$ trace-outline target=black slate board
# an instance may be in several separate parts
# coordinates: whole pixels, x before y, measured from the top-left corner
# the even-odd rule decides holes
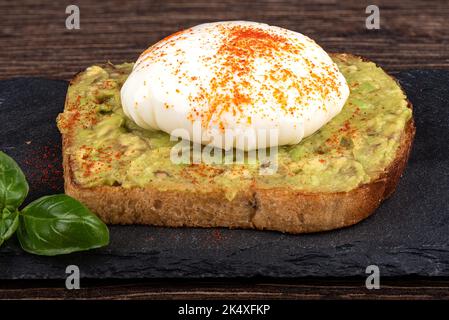
[[[329,232],[305,235],[290,235],[272,232],[218,229],[177,229],[140,226],[111,226],[111,244],[103,249],[57,257],[40,257],[24,253],[19,247],[16,239],[11,239],[0,250],[0,279],[64,278],[66,265],[72,264],[79,265],[83,277],[88,278],[242,277],[255,276],[287,277],[324,276],[333,277],[364,276],[366,266],[373,264],[378,265],[382,276],[418,275],[423,276],[449,276],[449,71],[415,70],[396,74],[413,104],[417,130],[415,143],[407,170],[394,196],[383,204],[373,216],[353,227]],[[63,191],[60,157],[60,137],[55,125],[55,117],[63,109],[67,82],[54,80],[18,78],[0,81],[0,148],[16,159],[24,169],[31,186],[28,202],[42,195]]]

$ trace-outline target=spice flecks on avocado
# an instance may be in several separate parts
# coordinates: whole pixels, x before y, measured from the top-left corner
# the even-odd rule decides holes
[[[412,115],[403,92],[394,80],[374,64],[351,56],[339,56],[334,59],[347,81],[351,91],[349,98],[341,112],[317,132],[297,145],[278,147],[278,171],[273,175],[259,175],[258,164],[190,164],[173,164],[170,158],[170,151],[177,141],[170,141],[169,134],[140,128],[124,115],[120,101],[120,89],[132,69],[132,64],[94,66],[79,74],[69,88],[66,110],[58,118],[58,126],[61,132],[74,138],[69,152],[75,181],[85,187],[105,185],[120,185],[126,188],[151,186],[160,190],[191,190],[197,192],[220,187],[230,200],[240,190],[246,190],[255,184],[261,188],[289,187],[303,192],[331,192],[348,191],[381,175],[395,157],[405,125]]]

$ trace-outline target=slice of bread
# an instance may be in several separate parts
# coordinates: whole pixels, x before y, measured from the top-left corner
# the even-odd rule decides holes
[[[144,224],[171,227],[220,227],[264,229],[292,233],[303,233],[329,230],[352,225],[364,219],[374,212],[381,202],[393,193],[406,165],[415,133],[413,117],[407,123],[400,139],[400,145],[397,150],[395,158],[376,179],[346,192],[303,192],[284,186],[269,188],[262,188],[256,184],[252,184],[246,190],[240,191],[230,200],[220,189],[213,185],[207,190],[195,193],[186,191],[162,190],[152,187],[139,187],[127,188],[107,185],[91,187],[84,187],[76,182],[73,171],[73,163],[67,150],[72,146],[73,137],[69,134],[63,134],[63,159],[65,186],[66,193],[82,202],[108,224]],[[76,77],[70,84],[76,83]]]

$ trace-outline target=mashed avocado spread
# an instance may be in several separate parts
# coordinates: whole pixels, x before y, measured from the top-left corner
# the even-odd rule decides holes
[[[403,92],[393,79],[373,63],[364,61],[359,58],[345,55],[335,55],[334,59],[347,81],[351,91],[349,98],[340,114],[311,136],[304,139],[298,145],[278,147],[278,169],[274,175],[259,175],[259,164],[173,164],[170,158],[170,151],[179,141],[170,141],[170,136],[163,132],[142,129],[124,115],[120,101],[120,89],[132,69],[132,64],[93,66],[77,76],[69,87],[65,111],[58,118],[58,127],[71,141],[68,152],[74,181],[85,188],[103,185],[115,185],[127,188],[151,186],[160,190],[179,190],[199,192],[214,189],[222,190],[230,200],[241,190],[247,190],[253,186],[260,188],[288,187],[294,190],[308,192],[334,192],[347,191],[378,178],[394,159],[406,124],[412,115]]]

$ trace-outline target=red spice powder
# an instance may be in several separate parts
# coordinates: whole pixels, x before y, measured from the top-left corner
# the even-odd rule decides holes
[[[225,112],[231,112],[234,116],[242,111],[242,106],[254,105],[251,97],[246,93],[254,79],[248,78],[254,67],[254,62],[256,58],[261,57],[268,58],[273,57],[275,53],[283,50],[297,54],[299,50],[298,46],[294,46],[284,37],[256,28],[244,26],[236,26],[222,31],[226,34],[226,39],[216,54],[223,59],[223,64],[218,68],[221,70],[215,70],[216,76],[212,78],[210,85],[210,91],[204,89],[199,99],[206,98],[209,102],[209,108],[201,115],[203,123],[206,124],[215,119],[217,125],[222,129],[226,126],[221,122],[221,115]],[[198,114],[198,110],[194,110],[190,116],[190,120],[194,120]],[[223,88],[229,88],[232,90],[225,90],[226,94],[219,91]],[[286,100],[280,94],[278,100],[282,101]],[[244,121],[251,121],[249,118]]]
[[[31,190],[32,189],[49,189],[49,191],[61,191],[63,184],[63,174],[61,154],[61,146],[58,144],[48,144],[29,151],[28,152],[24,164],[29,168],[24,168],[27,173],[27,179]],[[30,146],[32,146],[31,142]]]
[[[221,241],[222,239],[222,235],[220,230],[218,229],[214,229],[212,234],[214,239],[217,241]]]
[[[269,79],[273,82],[294,89],[297,93],[296,104],[289,104],[287,94],[278,88],[270,88],[266,86],[263,80],[256,78],[253,73],[256,59],[262,59],[273,61],[291,56],[299,56],[305,45],[290,40],[286,37],[260,28],[248,26],[234,26],[230,28],[223,28],[224,40],[215,57],[222,63],[210,66],[215,76],[211,79],[210,88],[203,88],[198,96],[193,98],[193,102],[197,102],[200,107],[202,101],[207,100],[207,110],[195,109],[189,115],[189,120],[194,121],[200,118],[205,127],[212,123],[222,129],[226,127],[222,115],[229,112],[234,116],[241,114],[245,115],[242,109],[255,107],[257,101],[264,101],[264,94],[270,90],[279,107],[287,114],[293,115],[303,107],[307,107],[303,102],[303,98],[313,93],[318,93],[325,97],[332,91],[337,90],[335,79],[335,71],[330,67],[324,67],[331,76],[323,76],[315,73],[315,64],[307,58],[303,57],[309,71],[310,77],[299,77],[291,70],[286,68],[280,63],[275,63],[265,76],[265,80]],[[262,86],[261,92],[255,92],[253,88],[255,82]],[[246,116],[237,121],[251,123],[251,119]]]
[[[112,163],[115,161],[120,161],[122,157],[122,152],[118,151],[113,151],[111,146],[107,146],[102,148],[95,148],[91,146],[83,145],[79,149],[84,151],[82,158],[82,162],[80,168],[82,171],[82,177],[90,177],[103,171],[112,168]]]

